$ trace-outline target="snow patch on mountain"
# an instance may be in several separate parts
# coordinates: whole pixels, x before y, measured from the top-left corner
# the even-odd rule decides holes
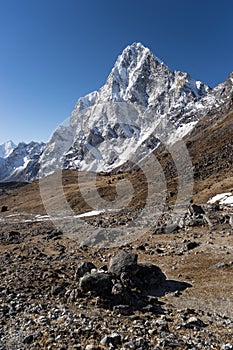
[[[233,208],[233,194],[230,192],[226,192],[228,193],[224,193],[218,194],[211,198],[208,202],[210,204],[219,203],[221,205],[228,206],[232,206]]]
[[[185,136],[190,133],[190,132],[198,122],[199,121],[193,121],[186,124],[183,124],[179,125],[175,131],[176,132],[171,133],[171,137],[170,135],[168,142],[169,144],[173,144],[178,141],[182,139]]]

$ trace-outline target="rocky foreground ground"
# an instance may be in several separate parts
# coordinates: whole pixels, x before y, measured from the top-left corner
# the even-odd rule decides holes
[[[209,216],[211,223],[194,213],[195,219],[183,228],[175,226],[167,230],[163,227],[149,230],[135,241],[118,248],[92,247],[76,241],[55,227],[48,221],[39,221],[34,218],[25,219],[25,215],[19,215],[13,219],[6,213],[1,213],[0,251],[1,269],[0,296],[0,349],[136,349],[214,349],[229,350],[233,348],[233,233],[230,221],[231,215],[215,208]],[[92,220],[94,225],[103,224],[103,218],[96,217]]]

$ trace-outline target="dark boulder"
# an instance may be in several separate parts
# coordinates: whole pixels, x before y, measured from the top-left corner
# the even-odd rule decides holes
[[[141,289],[148,289],[157,287],[161,287],[164,282],[165,282],[166,278],[165,274],[161,271],[161,269],[155,265],[151,264],[139,264],[135,276],[134,283]]]
[[[115,274],[116,276],[120,276],[122,272],[131,273],[129,274],[136,272],[137,268],[137,254],[129,253],[125,251],[122,251],[110,259],[109,268],[109,272]]]
[[[111,293],[113,285],[112,280],[112,275],[107,273],[101,272],[95,272],[91,274],[87,274],[80,279],[79,286],[81,290],[81,291],[85,293],[90,291],[92,293],[99,296],[108,297]]]

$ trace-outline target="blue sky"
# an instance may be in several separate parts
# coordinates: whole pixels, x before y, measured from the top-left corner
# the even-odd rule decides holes
[[[101,87],[104,83],[117,57],[126,46],[136,41],[141,42],[148,47],[172,69],[187,71],[195,78],[213,86],[226,79],[233,68],[233,47],[232,43],[233,23],[233,2],[229,0],[214,1],[204,0],[189,1],[185,0],[117,0],[0,0],[0,144],[9,138],[15,141],[46,141],[59,124],[69,116],[78,98]]]

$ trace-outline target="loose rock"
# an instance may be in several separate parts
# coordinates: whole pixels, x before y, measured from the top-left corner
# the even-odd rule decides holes
[[[97,295],[105,297],[110,296],[113,285],[112,280],[112,275],[107,273],[99,272],[93,272],[95,273],[84,275],[80,280],[79,285],[83,293],[84,292],[85,293],[89,291],[96,294]]]
[[[137,254],[130,253],[123,251],[122,251],[119,253],[110,260],[109,268],[109,272],[116,274],[116,276],[121,276],[119,275],[123,272],[134,273],[137,268]]]

